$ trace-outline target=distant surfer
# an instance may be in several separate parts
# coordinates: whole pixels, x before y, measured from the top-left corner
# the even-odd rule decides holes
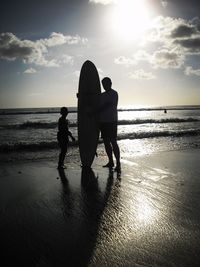
[[[59,118],[58,125],[57,139],[60,147],[60,151],[58,165],[58,169],[63,168],[64,168],[64,162],[68,147],[69,141],[69,135],[73,142],[75,139],[72,135],[68,128],[68,121],[66,118],[68,114],[68,108],[66,107],[62,107],[60,110],[61,117]]]
[[[164,113],[167,113],[167,111],[168,110],[164,109]]]
[[[117,113],[118,97],[118,93],[113,89],[112,88],[112,82],[110,78],[109,77],[105,77],[102,81],[103,89],[104,87],[105,92],[101,93],[99,112],[99,116],[101,135],[102,136],[105,148],[108,158],[108,163],[102,167],[114,168],[113,154],[113,152],[116,159],[116,166],[114,170],[118,172],[121,172],[120,156],[120,152],[119,147],[117,143],[117,125],[118,117]]]

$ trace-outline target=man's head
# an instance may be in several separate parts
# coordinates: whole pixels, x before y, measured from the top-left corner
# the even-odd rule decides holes
[[[105,91],[110,90],[112,85],[112,82],[110,78],[108,77],[106,77],[102,79],[102,84]]]
[[[67,116],[68,114],[68,108],[66,107],[62,107],[60,110],[60,114],[64,116]]]

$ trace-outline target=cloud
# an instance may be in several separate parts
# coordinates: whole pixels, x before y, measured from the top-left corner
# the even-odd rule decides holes
[[[119,57],[114,60],[115,63],[119,65],[123,65],[127,67],[130,67],[134,65],[137,65],[142,61],[149,63],[153,68],[161,68],[165,69],[172,68],[181,68],[184,63],[185,56],[178,50],[168,50],[163,48],[159,50],[158,50],[151,54],[143,50],[139,50],[133,55],[129,58],[122,56]]]
[[[122,56],[117,57],[119,58],[114,59],[114,63],[118,65],[126,65],[124,66],[128,67],[132,65],[136,65],[137,64],[135,60],[133,58],[129,58]]]
[[[169,37],[173,29],[174,29],[178,26],[177,25],[184,23],[184,21],[183,19],[179,19],[168,17],[164,17],[160,15],[161,16],[158,16],[153,20],[152,27],[149,31],[149,41],[159,41],[163,42],[163,39],[164,41],[166,37]],[[152,40],[150,37],[153,37]]]
[[[200,36],[199,36],[195,38],[182,39],[180,40],[175,40],[174,43],[179,45],[186,50],[184,51],[187,52],[190,54],[200,54]]]
[[[147,42],[156,42],[170,46],[173,45],[173,41],[177,39],[189,37],[196,35],[197,37],[200,33],[198,30],[197,24],[200,23],[196,17],[196,20],[192,20],[188,21],[181,18],[177,18],[158,16],[159,17],[155,18],[152,24],[153,25],[149,31],[147,36],[146,39]]]
[[[86,44],[88,40],[86,38],[82,38],[78,35],[72,36],[68,35],[66,36],[61,33],[52,32],[49,38],[41,39],[38,42],[43,44],[48,47],[51,47],[65,44],[72,45],[80,43],[85,44]]]
[[[59,64],[66,64],[73,65],[74,64],[74,60],[72,56],[68,55],[64,54],[66,55],[62,55],[62,56],[59,60]]]
[[[200,55],[200,21],[198,17],[191,20],[187,20],[180,18],[176,18],[159,16],[155,19],[152,27],[146,36],[146,44],[153,43],[154,49],[153,58],[152,56],[151,62],[155,68],[178,68],[182,67],[186,58],[191,55]]]
[[[140,70],[137,70],[131,73],[129,73],[129,77],[133,79],[140,80],[151,80],[157,78],[150,72],[146,72],[142,69],[138,69]]]
[[[138,50],[137,52],[130,57],[120,56],[114,59],[114,63],[118,65],[123,65],[127,67],[134,66],[132,65],[137,65],[140,61],[144,61],[151,62],[151,57],[153,57],[144,50]]]
[[[43,44],[44,45],[48,47],[51,47],[65,44],[66,42],[66,36],[62,35],[64,34],[54,32],[52,33],[51,34],[49,38],[47,38],[38,40],[38,42]]]
[[[117,2],[115,1],[117,0],[89,0],[89,3],[100,4],[107,5],[113,3]]]
[[[66,44],[69,45],[81,44],[83,45],[87,43],[87,39],[81,37],[77,35],[73,36],[66,35],[66,36],[61,33],[57,33],[53,32],[49,38],[40,39],[35,41],[27,40],[22,40],[20,39],[12,33],[0,33],[0,59],[4,59],[13,61],[17,59],[21,60],[25,63],[35,63],[33,64],[49,67],[59,67],[59,61],[56,59],[48,59],[48,53],[50,48],[53,47]],[[65,63],[70,59],[63,58],[63,63]]]
[[[144,50],[138,50],[133,56],[133,57],[135,61],[136,62],[138,63],[140,61],[145,61],[150,62],[151,60],[151,58],[152,56]]]
[[[182,51],[185,55],[194,54],[200,54],[200,30],[199,32],[200,26],[200,21],[198,17],[195,18],[189,21],[182,21],[182,23],[174,25],[174,28],[172,29],[170,37],[172,42],[170,46],[178,47],[183,50]]]
[[[195,26],[199,32],[200,30],[200,18],[199,17],[195,17],[191,20],[191,24]]]
[[[184,72],[187,76],[193,76],[191,75],[200,76],[200,69],[194,69],[190,66],[186,67],[186,68]]]
[[[179,25],[172,31],[171,36],[173,38],[181,38],[191,36],[194,34],[195,34],[196,30],[194,26],[185,24],[180,24],[182,25]]]
[[[24,73],[27,74],[33,74],[37,72],[34,68],[31,67],[31,68],[25,70]]]
[[[162,2],[161,0],[161,4],[165,9],[168,5],[168,2],[164,0]]]
[[[171,51],[170,51],[163,49],[164,50],[157,51],[154,53],[151,60],[154,67],[157,68],[161,68],[165,69],[170,68],[180,68],[184,63],[184,55],[181,54],[177,52]]]
[[[34,48],[33,46],[33,42],[25,40],[26,41],[22,41],[15,36],[14,34],[10,33],[1,33],[0,36],[0,58],[6,59],[9,60],[14,60],[17,58],[24,59],[28,57],[32,54]]]
[[[189,56],[194,55],[200,55],[200,20],[197,16],[191,20],[188,20],[180,18],[176,18],[159,16],[155,20],[148,32],[145,36],[146,40],[143,47],[147,46],[151,53],[147,51],[143,50],[139,50],[135,53],[129,57],[122,55],[114,59],[115,64],[121,65],[126,67],[130,67],[134,65],[138,65],[142,61],[147,62],[151,66],[156,69],[160,68],[165,69],[178,69],[183,68],[186,60]],[[198,71],[191,69],[187,69],[185,73],[192,75],[197,75]],[[138,77],[138,75],[143,73],[133,73],[133,77]]]

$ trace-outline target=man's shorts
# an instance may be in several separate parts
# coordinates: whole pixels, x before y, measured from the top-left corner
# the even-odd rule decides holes
[[[102,123],[100,124],[101,136],[104,139],[117,139],[117,122],[104,122],[106,123]]]

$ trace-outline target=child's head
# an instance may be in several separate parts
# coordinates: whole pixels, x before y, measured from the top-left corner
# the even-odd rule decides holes
[[[60,110],[60,114],[64,116],[67,116],[68,114],[68,108],[66,107],[62,107]]]

